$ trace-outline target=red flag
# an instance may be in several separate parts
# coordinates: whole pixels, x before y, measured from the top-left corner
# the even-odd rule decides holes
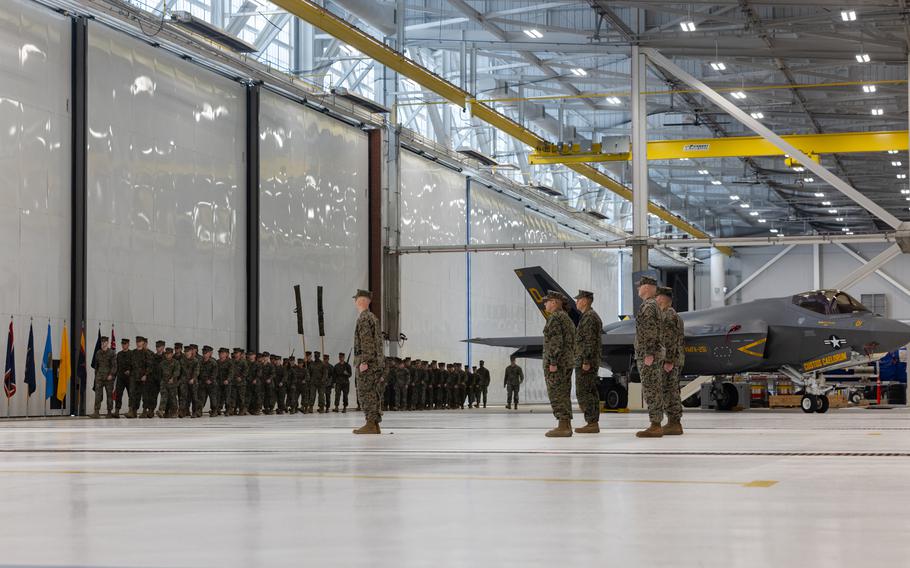
[[[16,393],[16,377],[14,349],[13,322],[11,318],[9,328],[5,371],[4,378],[4,392],[9,399]]]

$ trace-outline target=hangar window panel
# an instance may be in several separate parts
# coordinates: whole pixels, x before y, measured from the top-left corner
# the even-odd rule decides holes
[[[872,313],[887,317],[887,300],[885,294],[861,294],[861,303],[869,309]]]

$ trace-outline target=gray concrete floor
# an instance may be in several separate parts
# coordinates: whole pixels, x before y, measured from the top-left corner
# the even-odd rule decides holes
[[[541,435],[553,422],[546,408],[537,406],[510,412],[500,409],[386,414],[381,437],[354,437],[349,430],[362,421],[359,413],[185,420],[37,420],[0,422],[0,565],[91,566],[415,566],[670,566],[906,566],[910,553],[910,411],[846,409],[810,416],[797,411],[688,412],[685,437],[639,441],[632,434],[647,421],[643,413],[602,416],[603,434],[548,440]]]

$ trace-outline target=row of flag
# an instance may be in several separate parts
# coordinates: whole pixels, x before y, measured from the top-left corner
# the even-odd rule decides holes
[[[53,356],[51,326],[48,322],[45,346],[40,369],[45,379],[45,400],[54,397],[61,402],[65,400],[72,375],[68,334],[66,324],[63,326],[61,343],[60,362],[56,386],[53,375]],[[4,393],[8,399],[14,396],[17,391],[13,322],[11,317],[9,326],[3,387]],[[27,386],[29,398],[36,390],[36,366],[34,354],[34,335],[33,326],[30,322],[26,357],[25,374],[23,382]],[[86,375],[85,329],[81,331],[79,360],[77,366],[77,376],[84,382]],[[101,334],[99,329],[95,352],[100,349]],[[93,356],[92,368],[95,364]],[[113,343],[113,329],[111,339]]]

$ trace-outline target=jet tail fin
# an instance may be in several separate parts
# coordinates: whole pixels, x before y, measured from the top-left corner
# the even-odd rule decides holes
[[[572,298],[541,266],[535,266],[516,269],[515,272],[531,298],[544,317],[547,318],[549,314],[545,311],[543,299],[548,291],[557,291],[564,295],[568,298]],[[575,324],[577,325],[582,315],[570,301],[570,306],[567,312]]]

